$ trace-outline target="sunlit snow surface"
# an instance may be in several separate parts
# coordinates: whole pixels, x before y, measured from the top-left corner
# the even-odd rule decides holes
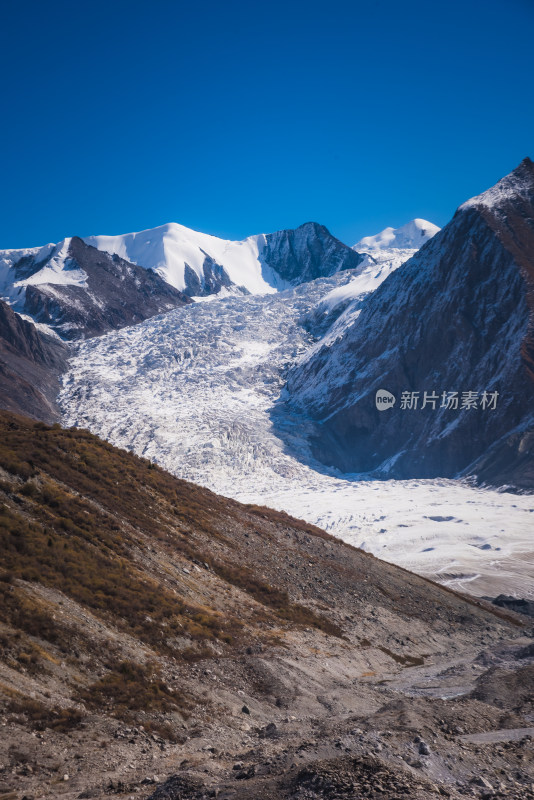
[[[172,473],[244,502],[260,503],[289,512],[387,560],[480,595],[506,593],[532,597],[534,498],[478,489],[453,480],[353,481],[314,462],[306,442],[308,421],[289,416],[278,401],[288,368],[302,358],[315,342],[300,322],[315,307],[332,314],[336,296],[344,305],[357,295],[347,273],[276,294],[227,298],[180,308],[138,325],[78,344],[60,399],[64,412],[64,424],[85,427],[114,443],[152,459]],[[384,265],[377,265],[374,282],[372,271],[359,279],[366,291],[384,276]],[[342,333],[343,321],[358,312],[351,305],[338,320],[329,338]],[[321,299],[344,283],[346,287],[319,306]]]
[[[131,262],[154,270],[165,280],[180,291],[187,288],[186,269],[193,270],[202,282],[204,275],[204,263],[207,255],[218,264],[222,265],[233,284],[244,287],[251,293],[271,293],[284,282],[261,262],[260,254],[265,242],[264,234],[255,235],[241,241],[224,240],[214,236],[198,232],[175,223],[170,223],[156,228],[115,236],[100,235],[87,237],[84,242],[107,252],[114,253]]]
[[[416,218],[399,228],[387,227],[378,234],[360,239],[352,248],[358,252],[375,253],[382,253],[386,250],[411,249],[418,249],[427,241],[439,232],[440,228],[427,220]]]

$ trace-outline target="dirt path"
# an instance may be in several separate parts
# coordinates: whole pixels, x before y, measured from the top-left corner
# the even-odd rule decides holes
[[[518,741],[528,736],[534,737],[534,727],[528,727],[526,728],[503,729],[494,731],[461,736],[460,738],[464,741],[472,743],[490,743],[510,741]]]

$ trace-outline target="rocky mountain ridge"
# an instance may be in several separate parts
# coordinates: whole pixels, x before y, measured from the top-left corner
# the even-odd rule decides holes
[[[325,227],[314,223],[307,223],[296,229],[252,237],[242,242],[225,241],[172,223],[156,229],[116,237],[100,236],[64,239],[60,244],[22,250],[0,251],[0,292],[13,307],[38,322],[48,325],[64,339],[71,340],[99,335],[109,330],[133,324],[187,302],[192,298],[237,293],[268,293],[358,266],[364,258],[331,235]]]
[[[4,291],[10,298],[15,310],[20,311],[40,323],[48,326],[65,340],[72,340],[99,335],[107,331],[135,323],[191,301],[187,297],[170,286],[155,273],[132,264],[117,256],[98,251],[78,237],[72,237],[53,247],[27,253],[13,262],[4,278]]]
[[[288,379],[289,403],[318,422],[315,447],[317,457],[350,473],[369,473],[382,477],[432,477],[476,473],[482,480],[526,488],[534,486],[534,383],[532,377],[532,308],[534,264],[534,166],[528,158],[512,174],[487,193],[460,207],[452,221],[388,278],[363,302],[360,313],[334,342],[318,347],[295,368]],[[376,392],[387,389],[397,400],[384,414],[377,407]],[[497,407],[488,406],[487,397],[497,391]]]

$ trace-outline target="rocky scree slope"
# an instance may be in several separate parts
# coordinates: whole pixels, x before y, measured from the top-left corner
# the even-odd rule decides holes
[[[527,798],[533,769],[521,742],[499,756],[462,745],[458,734],[529,725],[520,708],[497,707],[489,679],[483,686],[488,703],[470,697],[473,657],[500,644],[505,667],[531,669],[524,623],[516,616],[463,597],[340,542],[316,528],[272,510],[236,503],[173,477],[147,461],[108,445],[86,431],[53,427],[4,412],[0,416],[0,726],[0,792],[16,798],[35,794],[42,798],[107,797],[133,792],[156,798],[257,797],[352,797],[357,786],[367,797],[455,798],[483,773],[495,782],[495,771],[509,798]],[[458,681],[466,697],[447,702],[430,696],[410,697],[418,683],[429,684],[421,670],[430,670],[440,694],[458,694]],[[442,667],[456,663],[452,674]]]
[[[534,273],[534,165],[527,159],[491,190],[461,206],[450,223],[395,272],[362,304],[361,313],[336,341],[317,349],[294,369],[287,382],[291,405],[321,424],[314,448],[318,458],[347,472],[370,473],[379,477],[447,477],[475,473],[481,481],[525,488],[534,487],[533,277]],[[441,408],[442,392],[470,392],[499,392],[496,410],[478,408]],[[375,393],[384,388],[396,396],[396,406],[384,412],[376,410]],[[418,409],[402,409],[401,398],[404,391],[419,393]],[[421,408],[425,391],[438,394],[437,404]]]

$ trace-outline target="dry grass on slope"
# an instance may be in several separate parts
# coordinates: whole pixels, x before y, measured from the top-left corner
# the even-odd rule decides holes
[[[414,640],[421,632],[448,636],[451,629],[483,632],[489,624],[501,624],[492,615],[456,595],[339,542],[313,526],[270,509],[242,505],[175,478],[144,459],[111,446],[86,431],[50,426],[4,412],[0,413],[0,666],[43,681],[64,671],[67,684],[61,714],[69,716],[72,703],[118,717],[144,710],[156,715],[177,713],[184,717],[196,701],[189,689],[167,691],[163,674],[174,663],[186,672],[191,662],[209,658],[237,659],[253,649],[292,649],[296,634],[314,631],[313,646],[347,654],[355,647],[367,657],[373,648],[378,659],[390,658],[392,666],[420,663],[427,644]],[[46,720],[48,712],[28,707],[28,716]],[[400,651],[399,630],[404,624],[410,633]],[[25,699],[13,696],[9,702],[20,709]]]
[[[267,508],[243,505],[177,479],[147,461],[101,441],[86,431],[49,426],[4,412],[0,414],[0,726],[0,792],[18,790],[55,798],[61,775],[68,774],[77,793],[90,787],[93,797],[110,797],[110,786],[142,791],[146,775],[165,774],[183,761],[184,747],[194,773],[200,763],[216,776],[242,757],[245,738],[265,744],[261,731],[275,720],[280,735],[297,718],[295,747],[316,734],[315,724],[327,718],[334,731],[342,719],[383,703],[383,680],[445,654],[451,659],[465,651],[517,633],[509,623],[469,600],[340,542],[311,525]],[[273,738],[268,747],[284,748],[286,739]],[[216,748],[205,749],[204,737],[215,737]]]
[[[188,599],[175,585],[171,590],[161,571],[145,560],[148,541],[169,553],[168,575],[184,564],[203,564],[195,578],[196,588],[217,578],[249,594],[263,608],[261,619],[278,627],[286,622],[313,626],[340,637],[342,631],[331,622],[289,600],[287,592],[262,580],[249,569],[235,569],[235,553],[229,552],[224,532],[227,517],[233,513],[227,502],[207,491],[178,480],[143,459],[112,447],[85,431],[49,426],[4,413],[0,418],[0,463],[4,476],[0,484],[3,500],[0,516],[0,546],[2,553],[2,621],[28,627],[31,614],[22,619],[21,602],[10,602],[14,579],[40,583],[58,590],[157,650],[177,657],[193,643],[217,640],[221,644],[239,643],[243,625],[242,615]],[[200,549],[194,535],[225,545],[218,558],[207,548]],[[45,632],[51,627],[40,620],[38,629]]]

